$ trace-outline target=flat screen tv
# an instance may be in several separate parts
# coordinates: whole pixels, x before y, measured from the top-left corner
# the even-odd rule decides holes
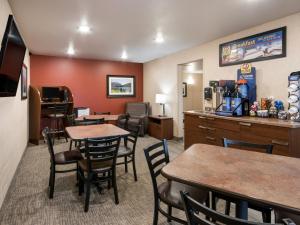
[[[15,96],[17,91],[18,84],[26,50],[25,44],[19,32],[15,22],[12,15],[10,15],[7,23],[5,32],[2,40],[0,56],[0,97],[9,96]]]

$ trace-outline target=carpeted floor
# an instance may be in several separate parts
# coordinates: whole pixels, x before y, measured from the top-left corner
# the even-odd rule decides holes
[[[75,173],[62,174],[58,174],[56,178],[54,197],[52,200],[48,199],[47,191],[49,174],[49,155],[45,143],[38,146],[29,146],[26,151],[16,173],[4,202],[0,211],[0,224],[3,225],[102,225],[148,225],[152,224],[153,205],[153,194],[150,176],[146,163],[143,151],[143,148],[159,141],[155,139],[147,136],[143,138],[139,138],[136,149],[138,181],[134,183],[131,164],[129,167],[129,173],[125,174],[123,165],[118,167],[117,181],[120,201],[119,205],[114,205],[113,189],[105,191],[100,195],[95,187],[92,190],[90,206],[88,213],[84,213],[83,208],[84,200],[84,196],[78,196],[78,190],[75,184],[76,180]],[[183,144],[170,140],[169,145],[170,156],[171,160],[183,151]],[[68,150],[68,143],[62,142],[55,144],[55,151]],[[168,224],[163,216],[160,215],[160,225],[164,225]],[[184,217],[183,213],[174,210],[175,215]],[[251,213],[249,218],[256,220],[256,214]]]

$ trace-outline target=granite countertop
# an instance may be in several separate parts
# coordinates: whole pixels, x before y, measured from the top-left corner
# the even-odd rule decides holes
[[[289,120],[282,120],[271,118],[250,117],[249,116],[239,117],[231,117],[221,116],[217,115],[212,112],[208,112],[192,110],[190,111],[185,111],[184,113],[186,114],[203,116],[229,120],[240,122],[250,123],[254,123],[259,124],[276,126],[280,127],[293,128],[300,128],[300,122],[296,122]]]

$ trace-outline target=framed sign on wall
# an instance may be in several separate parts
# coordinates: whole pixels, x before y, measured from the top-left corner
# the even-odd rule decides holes
[[[261,33],[250,36],[236,40],[221,44],[220,43],[219,50],[219,65],[220,67],[240,64],[253,62],[258,61],[268,60],[277,58],[286,57],[286,37],[287,27],[282,27],[280,28]]]
[[[135,76],[131,76],[125,75],[127,76],[117,75],[107,75],[107,97],[112,98],[132,97],[135,97],[136,95],[136,85]]]

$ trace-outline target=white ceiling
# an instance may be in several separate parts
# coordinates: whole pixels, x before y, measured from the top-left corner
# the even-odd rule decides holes
[[[128,61],[137,62],[144,62],[209,41],[271,20],[289,15],[300,11],[300,0],[9,0],[11,6],[24,39],[31,52],[36,54],[64,56],[71,41],[76,51],[75,57],[98,59],[120,60],[121,52],[126,49],[128,56]],[[92,32],[86,36],[77,32],[77,28],[84,19],[91,26]],[[162,45],[154,42],[155,35],[159,31],[163,33],[165,41]]]

